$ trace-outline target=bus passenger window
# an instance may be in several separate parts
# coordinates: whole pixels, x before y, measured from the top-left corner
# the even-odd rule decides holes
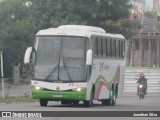
[[[107,55],[108,57],[112,57],[112,40],[111,39],[107,39]]]
[[[105,47],[106,45],[105,49],[106,47],[106,52],[105,53],[107,57],[108,55],[108,41],[109,40],[105,39],[106,42]]]
[[[123,58],[124,48],[124,41],[121,41],[121,45],[120,52],[122,58]]]
[[[120,57],[120,41],[118,40],[116,40],[116,57]]]
[[[97,56],[98,56],[98,38],[94,38],[93,41],[94,46],[93,44],[94,48],[94,50],[93,48],[94,52],[94,55]]]
[[[101,57],[102,55],[102,48],[103,50],[102,45],[101,39],[98,39],[98,56]]]
[[[107,42],[106,39],[103,39],[103,44],[102,42],[103,48],[103,57],[107,57],[106,56],[107,50],[106,52],[107,46],[106,47]]]
[[[123,41],[121,41],[120,44],[120,56],[122,59],[123,55]]]
[[[115,57],[116,55],[116,40],[112,40],[112,57]]]
[[[123,41],[123,53],[122,54],[124,58],[125,55],[125,41]]]
[[[104,52],[103,51],[104,48],[103,43],[103,38],[100,39],[101,47],[101,56],[103,57]]]

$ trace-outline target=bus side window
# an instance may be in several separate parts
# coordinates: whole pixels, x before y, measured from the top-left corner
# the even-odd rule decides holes
[[[106,51],[105,54],[107,58],[108,56],[108,41],[109,40],[105,39],[105,45]]]
[[[120,41],[120,56],[122,59],[123,55],[123,41]]]
[[[116,57],[120,57],[120,40],[116,40]]]
[[[104,53],[103,48],[104,50],[103,42],[103,38],[100,38],[101,48],[101,56],[102,58]]]
[[[112,40],[112,57],[115,57],[116,55],[116,40],[114,40],[116,39]]]
[[[103,57],[106,57],[107,51],[107,43],[106,39],[103,38],[103,44],[102,42],[103,48]]]
[[[102,57],[102,42],[101,38],[98,38],[98,57]]]
[[[121,41],[119,39],[118,45],[119,43],[119,50],[118,48],[119,53],[119,57],[121,57],[120,52],[121,45],[120,47],[121,43],[120,45]]]
[[[107,39],[107,57],[112,57],[112,40],[111,39]]]
[[[93,46],[94,56],[98,56],[98,38],[94,37],[93,41],[93,45],[94,47]]]
[[[123,41],[123,53],[122,54],[124,58],[125,55],[125,41]]]
[[[102,56],[105,57],[106,57],[106,41],[103,37],[102,40],[102,49],[103,47],[102,52]]]
[[[122,59],[124,55],[123,55],[125,47],[124,44],[125,46],[124,41],[121,41],[120,44],[121,44],[120,49],[120,55]]]

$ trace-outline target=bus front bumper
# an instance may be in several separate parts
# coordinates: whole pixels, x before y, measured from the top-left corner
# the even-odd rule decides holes
[[[43,99],[58,100],[86,100],[86,91],[56,91],[40,90],[32,89],[32,98],[35,99]]]

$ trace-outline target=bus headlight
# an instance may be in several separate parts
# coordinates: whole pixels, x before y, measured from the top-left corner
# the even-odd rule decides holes
[[[45,88],[35,85],[37,86],[32,86],[33,89],[39,90],[43,90]]]
[[[144,85],[139,85],[139,88],[142,88],[143,86]]]
[[[79,92],[82,91],[83,91],[87,88],[81,87],[77,88],[74,88],[71,90]]]

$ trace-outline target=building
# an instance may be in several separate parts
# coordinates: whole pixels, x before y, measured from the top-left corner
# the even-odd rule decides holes
[[[130,0],[133,5],[133,9],[131,13],[131,15],[134,15],[134,20],[139,19],[141,22],[141,27],[138,31],[137,29],[138,34],[128,41],[128,61],[127,65],[129,66],[136,67],[160,67],[160,31],[159,29],[157,20],[153,17],[147,17],[144,13],[148,11],[149,10],[145,11],[145,1],[143,0]],[[160,0],[154,0],[154,9],[160,10],[159,7]]]
[[[153,0],[153,9],[156,10],[160,15],[160,0]]]
[[[131,15],[132,19],[138,18],[142,18],[143,16],[143,14],[145,10],[145,0],[130,0],[130,2],[133,6],[133,9],[131,11]]]
[[[137,34],[127,41],[127,67],[125,73],[124,92],[134,92],[136,93],[137,88],[135,78],[139,78],[139,73],[144,73],[146,77],[148,80],[148,92],[160,92],[160,68],[159,70],[160,64],[160,27],[158,24],[159,21],[157,21],[156,16],[153,16],[150,11],[149,7],[152,8],[152,4],[151,3],[152,1],[147,0],[143,1],[131,0],[133,5],[135,5],[134,9],[132,11],[132,15],[137,15],[135,19],[133,19],[133,21],[138,19],[141,21],[141,25],[140,29],[137,30]],[[153,4],[154,9],[160,13],[159,5],[160,1],[160,0],[153,0],[154,4]],[[143,6],[143,9],[144,10],[139,9],[142,8],[142,7],[135,7],[138,6]],[[145,2],[148,3],[148,4],[143,3]],[[142,14],[142,17],[138,17],[141,16]],[[140,3],[139,5],[137,4]]]

